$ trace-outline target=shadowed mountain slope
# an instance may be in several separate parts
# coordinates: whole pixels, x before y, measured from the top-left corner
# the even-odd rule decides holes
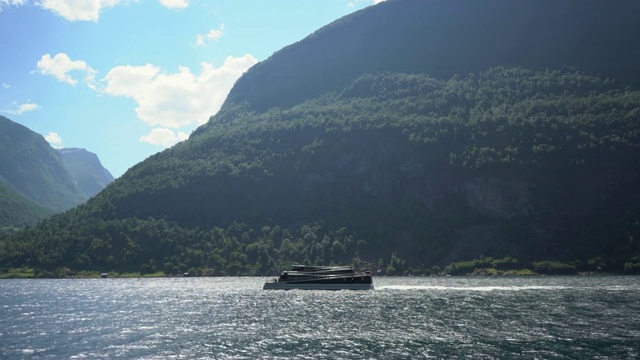
[[[48,211],[41,207],[30,201],[19,193],[8,184],[4,180],[0,179],[0,230],[5,227],[10,228],[20,228],[25,226],[32,225],[49,216],[54,212]]]
[[[290,262],[371,264],[386,268],[390,274],[477,257],[510,255],[522,259],[587,259],[598,256],[619,266],[640,256],[640,148],[639,25],[636,18],[640,5],[637,1],[471,1],[389,0],[342,18],[255,66],[237,81],[222,109],[186,141],[142,161],[85,204],[14,236],[7,246],[12,252],[3,261],[53,270],[59,268],[181,272],[189,270],[218,274],[264,274]]]
[[[287,107],[330,91],[343,88],[360,74],[384,72],[425,73],[436,78],[445,79],[457,74],[463,75],[495,66],[520,67],[535,69],[574,67],[592,73],[599,73],[638,85],[640,78],[636,66],[640,61],[640,47],[638,36],[640,25],[636,18],[640,10],[640,3],[632,1],[570,0],[562,1],[548,0],[517,2],[502,0],[470,1],[389,0],[345,17],[317,31],[301,41],[286,47],[252,68],[239,80],[230,93],[227,102],[237,103],[247,101],[252,110],[263,111],[272,107]]]

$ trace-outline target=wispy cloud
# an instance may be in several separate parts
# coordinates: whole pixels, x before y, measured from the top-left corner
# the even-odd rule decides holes
[[[43,8],[49,10],[69,21],[92,21],[97,22],[103,9],[116,6],[120,3],[120,0],[43,0],[38,4]]]
[[[350,1],[347,5],[349,7],[354,7],[361,4],[368,5],[373,4],[377,4],[386,0],[352,0],[354,1]]]
[[[84,79],[87,85],[94,90],[96,89],[95,80],[96,71],[90,67],[87,63],[81,60],[72,60],[66,53],[58,53],[52,58],[48,52],[37,62],[37,67],[41,74],[54,76],[60,81],[68,83],[75,86],[79,81],[69,73],[76,72],[84,73]]]
[[[172,9],[181,9],[185,8],[189,6],[189,0],[159,0],[160,4],[165,7]]]
[[[45,137],[45,138],[51,145],[52,146],[61,146],[63,142],[61,138],[58,133],[54,132],[49,132]]]
[[[10,85],[6,83],[2,83],[1,85],[3,89],[4,88],[7,89],[11,87]]]
[[[21,104],[19,104],[16,102],[13,103],[13,109],[2,110],[2,112],[12,115],[19,116],[32,111],[39,109],[39,105],[36,103],[29,101],[28,102]]]
[[[39,107],[39,105],[35,103],[30,102],[28,103],[20,104],[18,107],[17,115],[21,115],[27,112],[33,111],[38,109]]]
[[[205,45],[205,41],[216,41],[224,35],[224,22],[220,27],[219,29],[212,29],[206,34],[200,34],[196,35],[196,46],[203,46]]]
[[[69,21],[89,21],[98,22],[103,10],[120,5],[124,5],[140,1],[138,0],[38,0],[37,5],[58,15]],[[189,0],[158,0],[161,6],[171,9],[183,9],[189,6]],[[3,6],[16,5],[22,5],[27,3],[27,0],[0,0],[0,12]]]
[[[169,147],[181,141],[188,139],[188,134],[182,131],[175,132],[172,130],[164,128],[153,128],[149,134],[140,137],[140,141],[153,145],[165,147]]]
[[[27,0],[0,0],[0,13],[3,9],[4,8],[12,6],[21,6],[26,4],[27,2]]]

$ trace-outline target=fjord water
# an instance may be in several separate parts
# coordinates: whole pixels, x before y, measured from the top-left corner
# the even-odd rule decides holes
[[[137,359],[204,359],[309,358],[324,359],[347,358],[403,359],[432,358],[527,359],[640,358],[640,277],[585,276],[581,277],[534,277],[512,278],[434,277],[374,278],[376,289],[371,291],[261,291],[265,278],[197,278],[0,280],[0,359],[116,358]]]

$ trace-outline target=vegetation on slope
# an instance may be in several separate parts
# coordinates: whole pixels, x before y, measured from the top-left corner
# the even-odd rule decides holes
[[[38,206],[21,195],[0,178],[0,232],[12,232],[27,225],[33,225],[52,214],[52,212]]]
[[[217,274],[263,274],[289,262],[326,263],[362,262],[395,274],[414,268],[428,269],[484,255],[498,259],[510,255],[525,263],[552,266],[544,260],[570,261],[602,257],[613,269],[634,268],[640,252],[639,138],[639,103],[640,23],[636,19],[640,3],[634,0],[615,1],[584,0],[517,2],[506,0],[473,1],[389,0],[342,18],[252,68],[236,83],[221,111],[186,141],[137,165],[88,203],[0,241],[0,264],[4,267],[27,267],[59,274],[82,270],[104,270],[179,273],[188,270]]]
[[[66,210],[85,201],[86,197],[68,174],[59,155],[42,136],[0,115],[0,176],[20,194],[36,204],[52,212],[58,212]]]
[[[497,68],[440,81],[423,74],[383,74],[362,76],[342,90],[311,99],[289,109],[275,108],[263,113],[248,110],[241,104],[227,107],[190,139],[136,166],[86,204],[3,241],[0,262],[5,267],[28,266],[43,269],[102,270],[180,273],[188,270],[216,274],[266,274],[289,262],[324,263],[361,263],[402,273],[400,268],[429,268],[484,254],[498,258],[509,254],[524,261],[549,258],[586,259],[600,256],[621,269],[624,263],[638,256],[640,235],[640,194],[637,189],[640,154],[640,92],[617,88],[610,80],[574,71],[534,71],[517,68]]]
[[[539,0],[533,1],[487,0],[480,1],[470,0],[447,1],[429,0],[388,0],[344,17],[320,29],[303,40],[282,49],[252,68],[238,80],[228,97],[227,104],[238,104],[244,102],[249,109],[262,112],[275,107],[287,108],[302,102],[345,87],[362,74],[383,72],[424,73],[438,79],[448,79],[457,74],[478,73],[494,66],[521,67],[538,70],[568,66],[592,73],[600,73],[636,87],[640,85],[640,75],[636,69],[640,59],[640,23],[636,19],[640,9],[640,2],[633,0],[621,0],[614,3],[598,0]]]

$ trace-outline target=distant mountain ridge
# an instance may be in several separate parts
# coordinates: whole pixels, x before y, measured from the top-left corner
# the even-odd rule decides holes
[[[0,218],[0,225],[9,226],[31,224],[49,215],[67,210],[84,202],[111,181],[113,177],[101,166],[96,156],[83,150],[75,149],[67,151],[53,149],[43,137],[24,126],[0,115],[0,179],[3,183],[3,200],[0,204],[7,213]]]
[[[114,178],[108,170],[103,167],[97,155],[84,149],[76,148],[63,148],[58,151],[68,172],[89,199],[101,191],[110,183],[114,181]]]
[[[47,209],[57,212],[66,210],[88,199],[68,174],[60,156],[43,137],[27,128],[4,117],[0,117],[0,125],[3,129],[0,133],[0,173],[6,181],[18,191],[32,201]]]

